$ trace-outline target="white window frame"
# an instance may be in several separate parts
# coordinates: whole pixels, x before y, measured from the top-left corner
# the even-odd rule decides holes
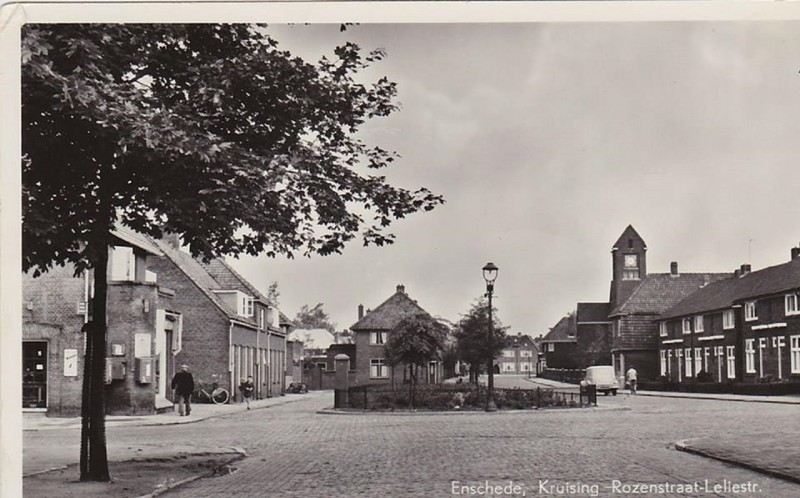
[[[385,345],[387,338],[387,331],[371,331],[370,334],[370,345]]]
[[[547,343],[547,352],[554,352],[555,350],[555,344],[553,343]]]
[[[767,347],[767,342],[765,337],[760,337],[758,341],[759,357],[759,377],[764,377],[763,359],[764,361],[764,351]]]
[[[682,319],[682,333],[685,335],[691,334],[691,319],[687,317]]]
[[[667,327],[667,323],[666,321],[662,321],[660,322],[659,323],[659,336],[662,337],[666,337],[668,336]]]
[[[800,298],[797,293],[792,293],[785,296],[785,312],[786,316],[796,315],[800,314]]]
[[[758,319],[756,305],[756,301],[749,301],[744,303],[744,311],[745,321],[753,321]]]
[[[726,346],[727,356],[727,379],[736,379],[735,364],[735,346],[728,345],[730,346]]]
[[[684,368],[682,364],[683,362],[683,350],[679,348],[675,350],[675,356],[677,360],[677,367],[678,381],[680,382],[682,379],[683,368]]]
[[[513,349],[506,349],[502,351],[503,357],[508,358],[515,358],[515,353]]]
[[[685,348],[684,355],[684,365],[685,369],[684,373],[686,378],[692,377],[692,348]]]
[[[389,369],[386,363],[384,358],[378,358],[374,359],[370,359],[370,379],[389,379]]]
[[[670,349],[666,351],[667,361],[667,376],[669,376],[671,371],[671,366],[672,354],[672,350]]]
[[[662,376],[666,376],[667,370],[666,350],[661,350],[660,353],[660,361],[661,371],[660,375]]]
[[[735,317],[734,310],[730,309],[728,310],[724,310],[722,314],[723,330],[729,330],[735,328]]]
[[[115,281],[131,281],[135,280],[135,268],[136,262],[135,254],[132,247],[128,246],[112,246],[111,261],[109,265],[111,268],[110,280]]]
[[[703,332],[704,330],[704,324],[703,315],[696,315],[694,318],[694,332],[696,333]]]
[[[520,350],[520,357],[523,358],[530,358],[533,356],[531,350],[523,349],[524,350]]]
[[[703,370],[703,348],[698,347],[694,349],[695,374]]]
[[[791,374],[800,374],[800,335],[794,335],[790,337],[790,354]]]
[[[756,373],[755,362],[755,339],[745,339],[745,364],[747,373]]]

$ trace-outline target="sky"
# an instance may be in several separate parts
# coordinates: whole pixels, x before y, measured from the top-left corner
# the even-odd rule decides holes
[[[800,167],[800,25],[796,22],[713,22],[362,24],[340,32],[339,25],[271,25],[269,31],[282,47],[313,61],[349,39],[365,49],[384,48],[389,55],[363,75],[372,80],[384,75],[398,84],[399,112],[369,123],[361,133],[366,142],[396,150],[402,158],[384,172],[393,184],[413,189],[422,186],[444,196],[446,203],[430,212],[415,214],[392,224],[397,240],[393,246],[365,248],[356,240],[340,255],[295,259],[243,258],[229,262],[262,291],[277,280],[282,312],[293,318],[302,305],[321,304],[340,330],[355,324],[359,303],[371,310],[393,294],[398,283],[431,314],[456,322],[485,291],[481,268],[490,260],[500,268],[494,298],[500,320],[512,333],[543,334],[579,302],[607,302],[611,272],[611,246],[631,223],[648,244],[648,273],[669,272],[670,261],[678,261],[681,272],[732,271],[745,262],[757,269],[789,261],[790,248],[800,243]]]

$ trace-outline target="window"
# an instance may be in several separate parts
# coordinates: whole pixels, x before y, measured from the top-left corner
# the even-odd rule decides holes
[[[375,345],[382,345],[386,343],[387,335],[387,331],[374,331],[370,333],[370,344]]]
[[[755,373],[755,358],[754,339],[747,339],[746,342],[745,355],[746,373]]]
[[[684,318],[682,321],[682,330],[683,334],[690,334],[691,332],[691,320],[688,318]]]
[[[722,315],[723,323],[723,329],[728,330],[733,329],[735,325],[734,312],[733,310],[725,310]]]
[[[745,315],[745,321],[757,320],[756,305],[756,301],[750,301],[745,303],[744,307]]]
[[[736,377],[735,368],[735,346],[727,346],[727,376],[729,379],[733,379]]]
[[[370,378],[376,378],[374,379],[383,378],[388,378],[388,367],[386,364],[384,359],[370,359]]]
[[[690,348],[686,348],[685,351],[685,376],[687,377],[691,377],[692,375],[692,364],[691,360],[692,356],[692,349]]]
[[[525,358],[531,358],[532,356],[532,351],[530,350],[529,350],[524,349],[520,350],[520,357]]]
[[[791,315],[800,314],[800,309],[798,301],[798,294],[787,294],[785,297],[785,315]]]
[[[695,368],[695,372],[699,372],[704,369],[703,368],[703,363],[702,348],[695,348],[694,352]]]
[[[800,335],[795,335],[790,337],[790,351],[791,369],[791,373],[795,374],[800,373]]]
[[[262,308],[259,309],[258,318],[258,325],[260,329],[266,329],[266,323],[265,310]]]
[[[503,362],[503,371],[506,372],[513,372],[515,371],[515,367],[514,363],[510,362]]]
[[[704,330],[704,322],[702,314],[694,317],[694,330],[696,333],[703,332]]]
[[[634,254],[629,254],[624,256],[624,263],[622,277],[623,280],[635,280],[639,279],[638,257]]]
[[[509,358],[513,358],[515,357],[515,353],[513,349],[505,349],[507,350],[503,350],[503,357]]]
[[[133,281],[135,277],[135,258],[132,247],[118,246],[114,246],[112,249],[110,267],[111,265],[111,280],[116,281]]]
[[[667,327],[667,323],[664,321],[660,322],[659,323],[659,333],[660,337],[666,337],[668,336]]]
[[[667,366],[666,351],[661,349],[660,354],[661,371],[660,375],[665,376],[667,372]]]
[[[254,316],[254,301],[252,297],[243,294],[237,291],[236,293],[239,297],[239,306],[238,315],[246,317],[250,317]]]
[[[547,343],[547,352],[554,352],[555,348],[554,345],[555,347],[554,343]]]

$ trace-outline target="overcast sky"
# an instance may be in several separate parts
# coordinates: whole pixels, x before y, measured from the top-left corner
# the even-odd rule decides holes
[[[788,261],[790,248],[800,242],[800,167],[800,25],[795,22],[630,22],[616,23],[359,25],[340,33],[338,25],[270,26],[270,31],[285,49],[314,60],[348,39],[367,49],[384,47],[389,55],[368,76],[386,76],[398,83],[400,112],[369,124],[363,135],[365,141],[397,150],[403,158],[385,172],[393,183],[410,188],[425,186],[445,197],[447,203],[430,212],[413,215],[393,225],[397,240],[393,246],[364,248],[355,242],[341,255],[303,259],[244,258],[231,263],[264,292],[272,281],[279,282],[281,309],[292,318],[302,305],[321,302],[340,330],[355,323],[358,304],[372,309],[390,296],[398,283],[431,314],[456,321],[485,290],[481,267],[490,260],[500,268],[495,291],[500,320],[514,332],[542,335],[578,302],[607,302],[611,269],[611,246],[629,223],[633,225],[648,244],[648,273],[667,272],[671,261],[678,261],[682,272],[729,271],[748,261],[756,269]]]

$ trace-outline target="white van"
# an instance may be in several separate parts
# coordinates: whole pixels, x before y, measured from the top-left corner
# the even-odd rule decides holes
[[[607,396],[609,392],[615,395],[620,386],[614,374],[614,370],[613,366],[608,365],[604,366],[592,366],[587,368],[585,374],[585,379],[588,383],[596,385],[596,392],[602,392]]]

